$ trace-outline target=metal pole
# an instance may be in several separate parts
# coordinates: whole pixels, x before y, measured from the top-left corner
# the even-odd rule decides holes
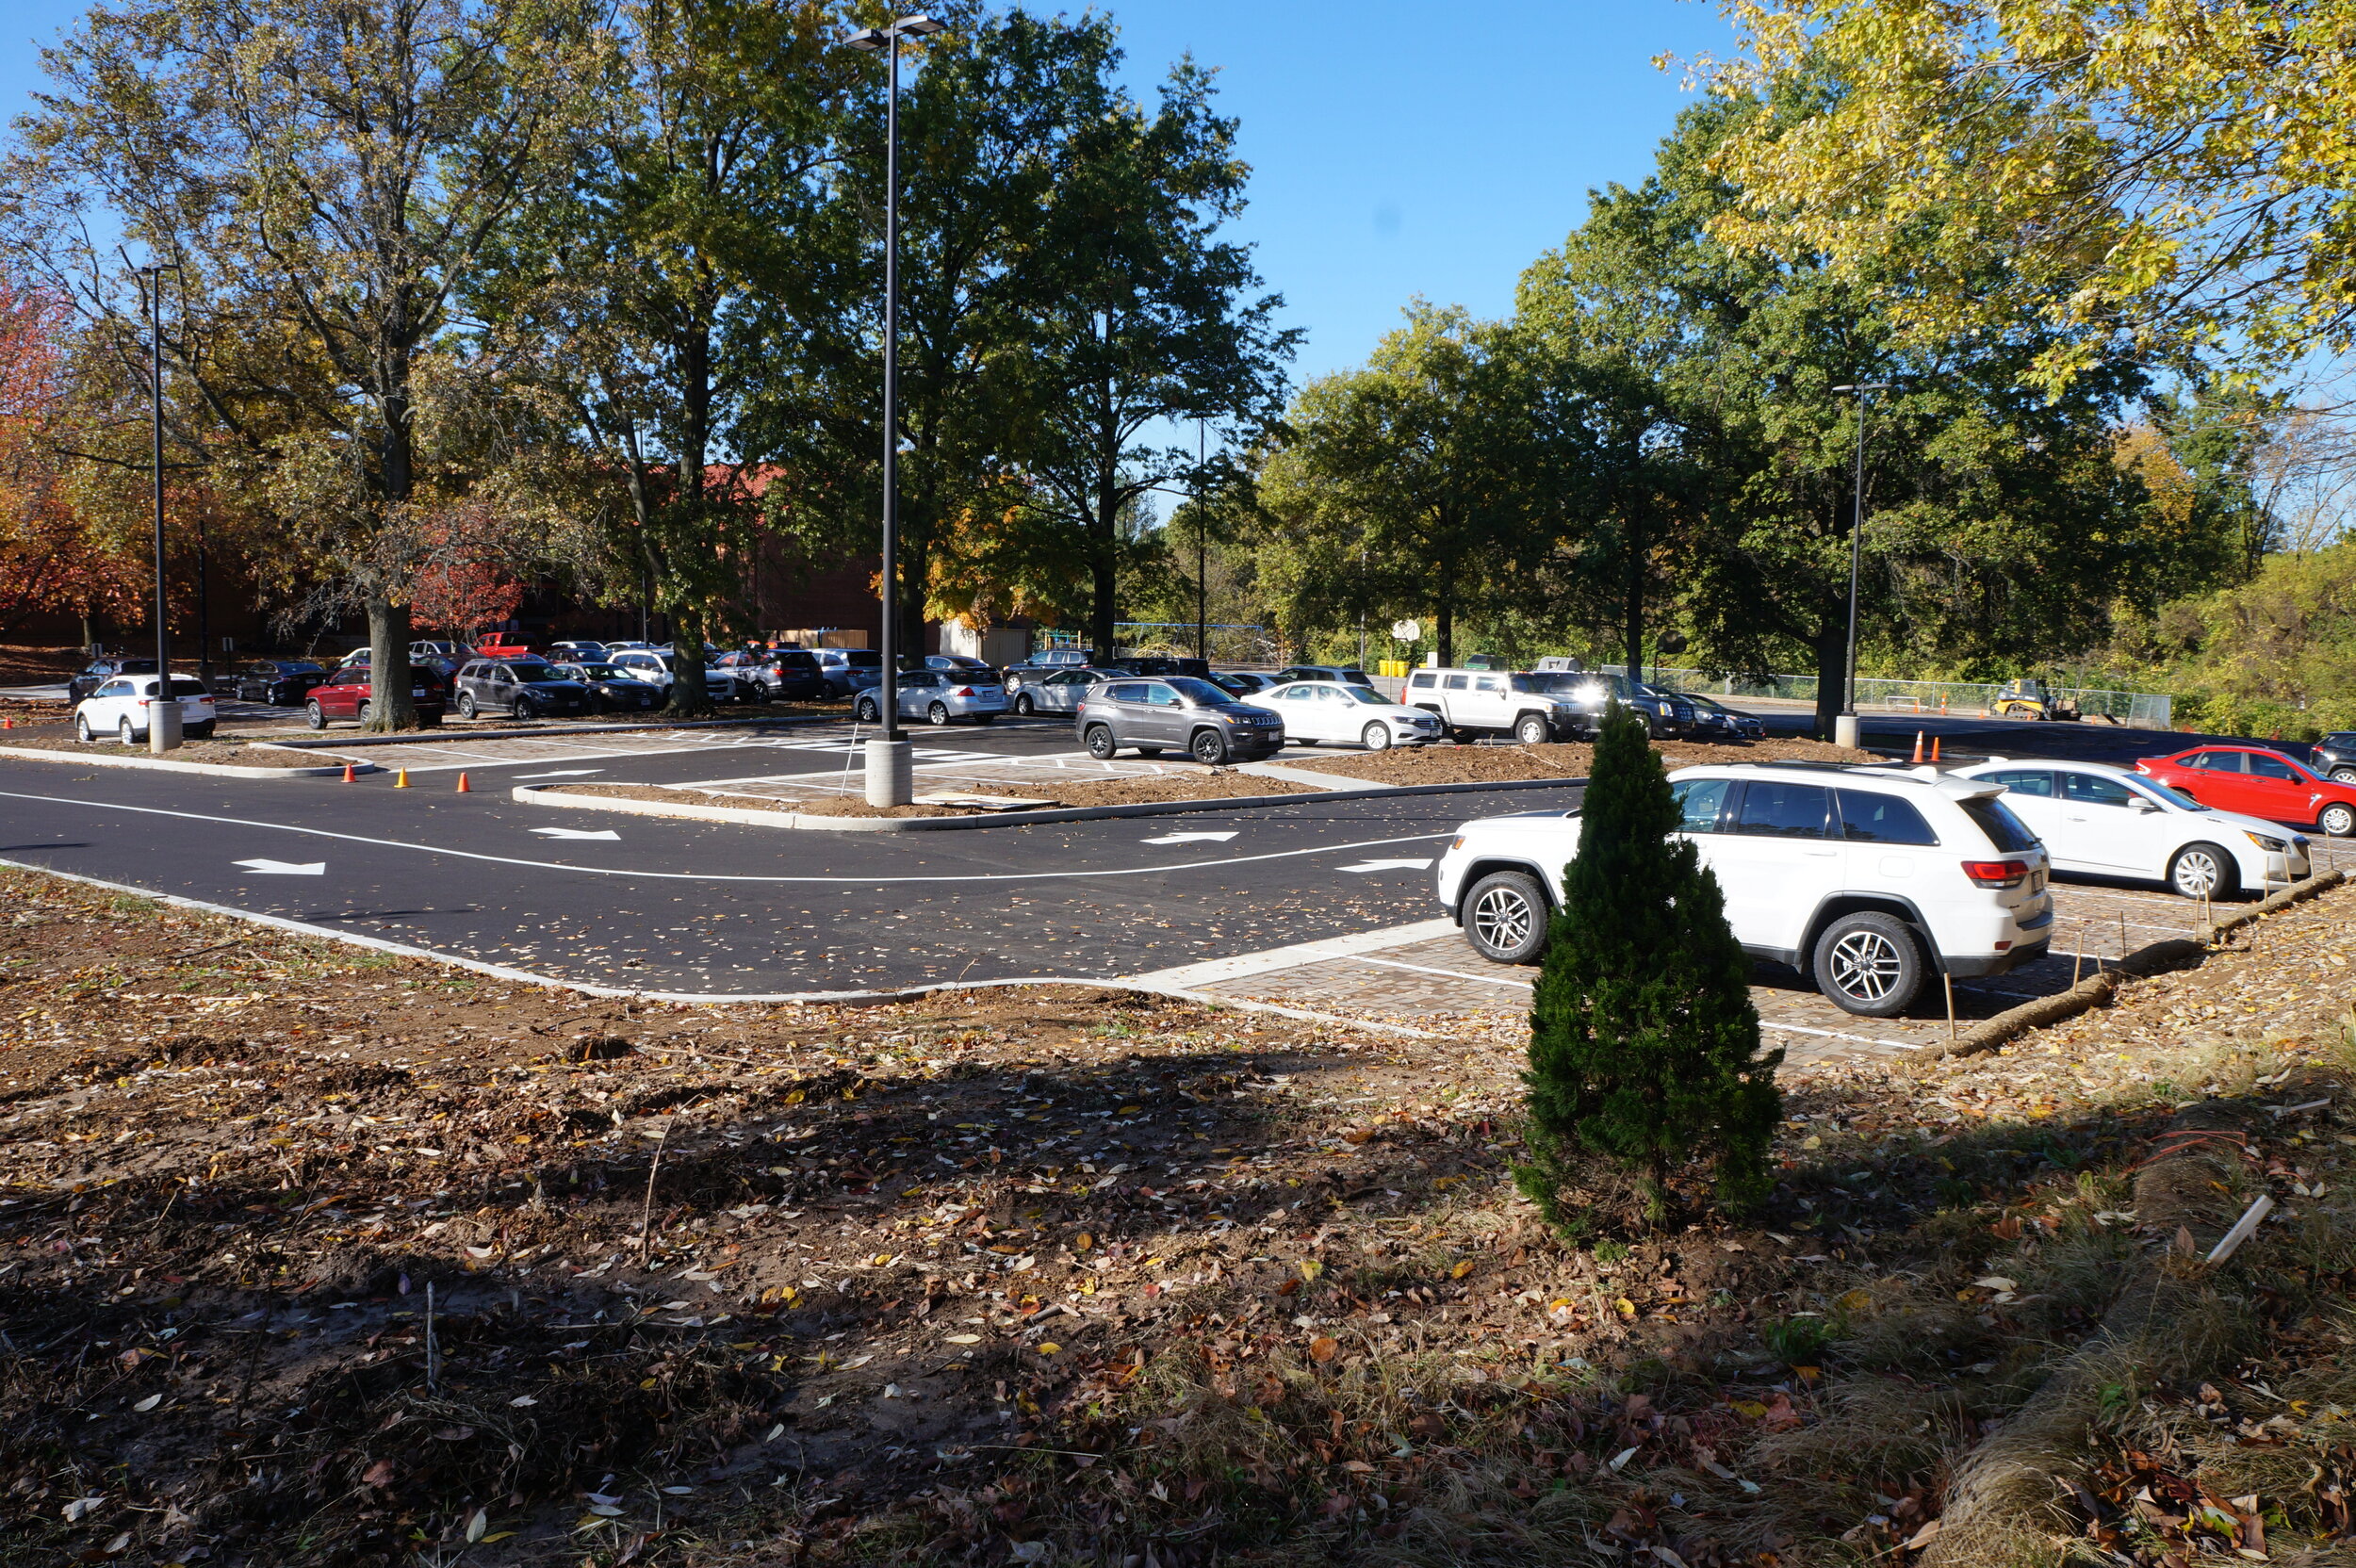
[[[1196,521],[1198,551],[1197,591],[1198,604],[1198,657],[1207,660],[1207,599],[1206,596],[1207,520],[1203,511],[1202,471],[1206,460],[1207,445],[1205,421],[1198,419],[1198,470],[1195,501],[1197,508]]]
[[[156,694],[147,711],[150,753],[177,749],[183,741],[179,708],[172,691],[169,650],[164,478],[164,450],[160,321],[160,274],[164,266],[153,265],[139,270],[146,279],[151,334],[151,388],[155,582],[154,606],[157,673]]]
[[[897,249],[898,236],[896,147],[900,39],[888,29],[884,48],[888,63],[886,235],[885,275],[881,568],[880,701],[883,740],[893,741],[901,738],[896,709],[897,530],[896,500]]]
[[[1859,386],[1858,416],[1849,597],[1846,666],[1843,712],[1856,715],[1857,655],[1863,505],[1866,422],[1872,390]]]

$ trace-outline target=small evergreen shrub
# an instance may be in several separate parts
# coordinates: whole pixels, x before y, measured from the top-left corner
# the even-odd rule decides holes
[[[1722,890],[1690,843],[1674,836],[1679,810],[1642,720],[1614,705],[1596,745],[1582,812],[1579,852],[1569,867],[1535,996],[1527,1071],[1529,1162],[1515,1168],[1515,1181],[1561,1233],[1575,1240],[1585,1229],[1561,1203],[1582,1155],[1607,1157],[1635,1175],[1644,1188],[1645,1218],[1658,1222],[1668,1215],[1670,1175],[1698,1159],[1713,1161],[1718,1200],[1730,1208],[1747,1207],[1767,1191],[1766,1153],[1781,1107],[1773,1075],[1782,1052],[1761,1052],[1759,1021],[1749,995],[1750,963],[1726,924]]]

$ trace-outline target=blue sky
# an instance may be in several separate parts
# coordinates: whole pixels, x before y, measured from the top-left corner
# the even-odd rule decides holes
[[[1220,68],[1221,101],[1241,122],[1242,153],[1256,171],[1240,235],[1254,243],[1268,285],[1287,297],[1287,322],[1309,332],[1298,369],[1308,376],[1357,364],[1413,296],[1503,314],[1519,270],[1578,222],[1591,187],[1643,178],[1654,146],[1685,101],[1677,74],[1653,68],[1654,55],[1726,53],[1730,36],[1715,7],[1691,0],[1622,0],[1511,8],[1494,32],[1451,7],[1390,0],[1133,0],[1109,8],[1122,28],[1133,85],[1142,97],[1181,53]],[[51,40],[88,8],[72,0],[8,0],[0,27],[0,105],[12,119],[40,80],[37,43]]]

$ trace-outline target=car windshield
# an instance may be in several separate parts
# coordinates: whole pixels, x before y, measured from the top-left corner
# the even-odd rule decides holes
[[[541,661],[513,661],[508,665],[519,681],[550,681],[565,678],[552,666]]]
[[[1395,700],[1373,689],[1352,685],[1345,685],[1340,689],[1350,698],[1361,704],[1372,706],[1399,706]]]
[[[1537,694],[1551,694],[1576,692],[1592,678],[1576,673],[1515,674],[1511,678],[1512,689],[1520,693]]]
[[[1194,677],[1165,677],[1166,684],[1182,695],[1195,702],[1220,705],[1233,702],[1232,695],[1207,681]]]
[[[323,673],[321,665],[306,662],[284,662],[275,667],[283,673]]]
[[[622,678],[622,672],[615,666],[609,663],[591,663],[578,666],[581,674],[591,679],[603,680]]]

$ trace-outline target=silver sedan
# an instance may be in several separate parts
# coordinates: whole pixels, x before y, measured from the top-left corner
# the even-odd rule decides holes
[[[987,726],[1007,709],[1005,690],[994,681],[974,682],[951,673],[935,670],[905,671],[896,678],[896,709],[902,719],[923,719],[937,727],[962,720]],[[869,687],[859,694],[854,710],[859,723],[881,723],[880,688]]]
[[[1104,671],[1083,667],[1046,672],[1024,671],[1010,688],[1011,710],[1020,716],[1039,713],[1071,713],[1091,685],[1109,678]]]

